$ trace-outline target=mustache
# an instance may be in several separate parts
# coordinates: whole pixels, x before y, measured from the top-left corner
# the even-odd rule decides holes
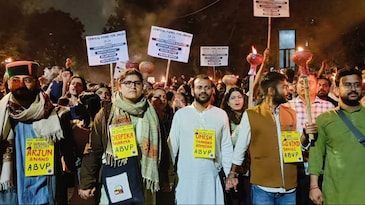
[[[348,95],[354,94],[359,95],[361,94],[355,91],[350,91],[352,92],[348,93]]]
[[[27,88],[25,87],[21,87],[14,90],[16,92],[21,91],[19,92],[24,92],[31,91]]]

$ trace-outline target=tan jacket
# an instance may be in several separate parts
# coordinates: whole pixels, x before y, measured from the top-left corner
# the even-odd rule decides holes
[[[251,129],[251,141],[249,146],[249,150],[251,159],[251,183],[262,186],[276,188],[282,187],[288,190],[297,187],[297,163],[290,163],[284,164],[284,178],[282,178],[280,164],[279,148],[276,123],[273,115],[267,103],[263,103],[259,105],[249,109],[247,111],[248,116]],[[281,104],[279,111],[279,116],[282,131],[292,131],[296,129],[296,114],[294,110]]]

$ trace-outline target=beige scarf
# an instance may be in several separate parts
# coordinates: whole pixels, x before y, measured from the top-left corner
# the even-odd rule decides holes
[[[158,116],[152,105],[144,98],[135,104],[132,104],[124,101],[120,95],[115,95],[113,98],[113,105],[110,112],[109,123],[114,124],[122,124],[128,121],[132,123],[135,126],[134,122],[138,121],[137,118],[142,118],[142,123],[141,134],[142,140],[138,143],[141,151],[141,174],[147,189],[149,189],[153,192],[157,192],[159,189],[159,182],[158,165],[160,157],[160,134]],[[107,150],[106,151],[107,164],[113,166],[120,166],[127,161],[123,160],[114,160],[111,148],[111,140],[109,135]]]
[[[41,93],[37,97],[30,107],[18,113],[13,113],[9,112],[8,105],[11,100],[11,92],[1,99],[0,104],[0,131],[1,135],[0,142],[2,144],[8,144],[10,149],[13,150],[12,147],[14,144],[14,138],[15,136],[10,123],[10,118],[14,119],[21,122],[29,121],[33,121],[32,123],[34,131],[38,137],[44,138],[50,141],[54,141],[58,140],[63,139],[63,135],[59,119],[56,111],[52,108],[50,114],[46,113],[48,109],[44,109],[50,102],[48,98]],[[0,191],[13,187],[12,174],[13,173],[12,166],[10,166],[5,169],[1,169]],[[5,165],[2,156],[0,156],[2,161],[1,165]],[[13,164],[14,156],[11,157]],[[4,143],[5,140],[8,143]],[[48,118],[43,118],[46,116]]]

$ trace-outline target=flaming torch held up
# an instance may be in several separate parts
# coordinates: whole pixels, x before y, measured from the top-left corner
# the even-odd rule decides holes
[[[297,64],[299,66],[300,76],[302,76],[304,81],[305,94],[306,108],[307,120],[309,124],[313,124],[312,123],[311,104],[309,94],[309,88],[308,79],[309,71],[308,64],[311,60],[313,55],[312,54],[309,50],[306,50],[300,47],[298,47],[297,51],[293,54],[291,58],[293,62]],[[314,136],[313,134],[309,134],[309,139],[311,142],[313,146],[314,144]]]
[[[311,61],[313,55],[312,54],[309,50],[306,50],[301,47],[298,47],[297,51],[292,55],[292,61],[298,65],[300,70],[300,75],[308,75],[309,73],[308,63]]]
[[[263,62],[263,58],[264,58],[262,54],[257,53],[256,49],[252,46],[252,53],[249,54],[246,58],[247,62],[250,63],[250,69],[248,73],[249,77],[249,102],[248,107],[252,107],[253,105],[253,95],[254,89],[253,85],[254,83],[254,79],[256,75],[256,70],[257,66]]]

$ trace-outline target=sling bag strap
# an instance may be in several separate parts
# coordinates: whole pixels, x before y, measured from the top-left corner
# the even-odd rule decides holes
[[[365,148],[365,138],[362,134],[352,123],[345,115],[342,110],[336,110],[336,111],[339,116],[344,122],[347,126],[353,133],[358,140],[358,142],[362,144]]]

